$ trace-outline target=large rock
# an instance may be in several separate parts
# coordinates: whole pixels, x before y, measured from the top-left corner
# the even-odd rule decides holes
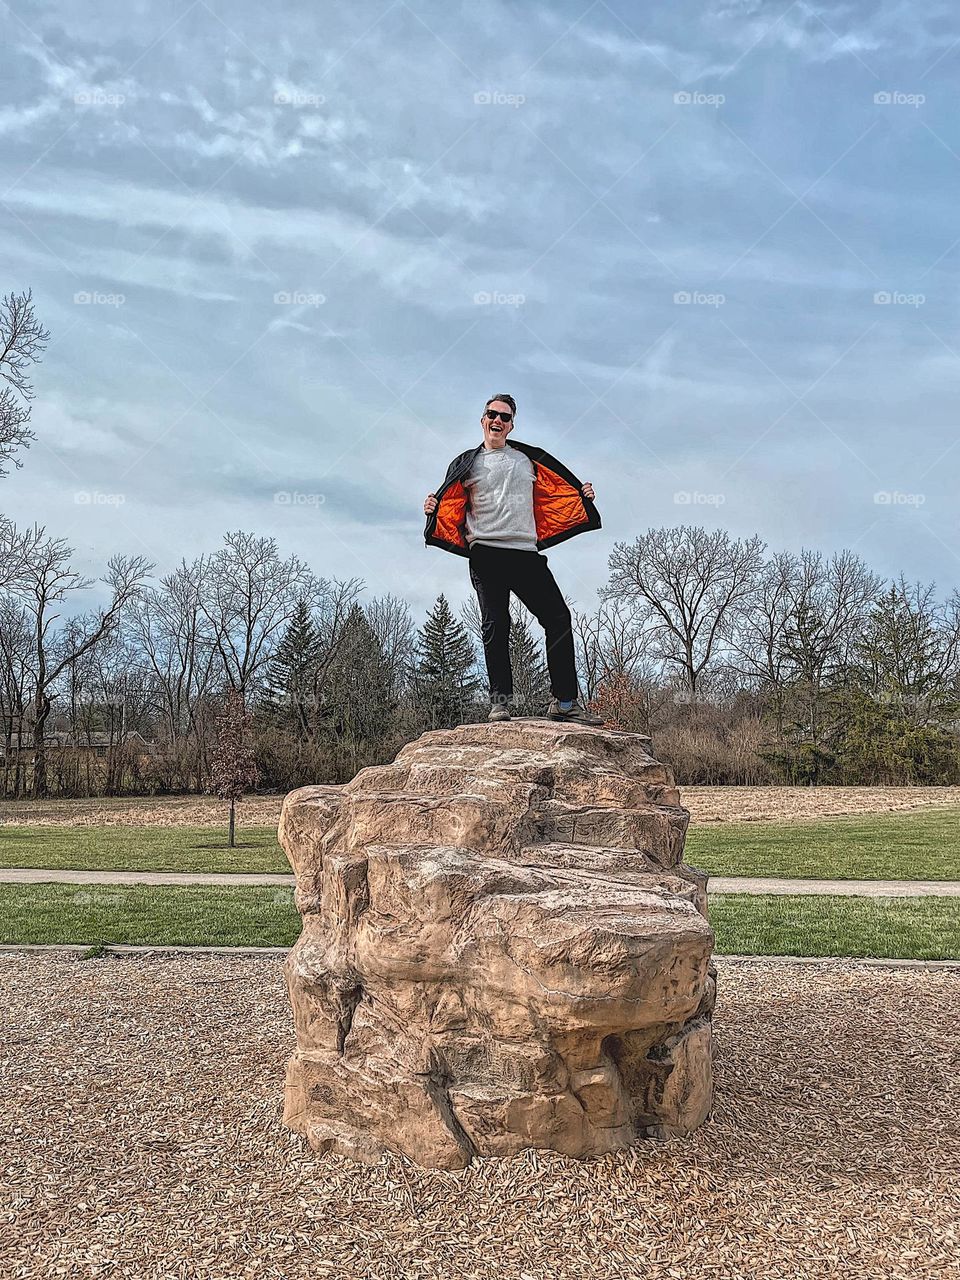
[[[625,1146],[643,1136],[685,1134],[703,1121],[711,1106],[712,931],[706,919],[705,876],[681,862],[687,819],[669,770],[652,757],[650,740],[639,735],[541,720],[515,720],[429,732],[401,750],[393,764],[363,769],[348,785],[304,787],[286,796],[278,835],[294,870],[303,929],[285,964],[299,1045],[287,1067],[284,1121],[316,1147],[373,1161],[386,1150],[402,1152],[421,1165],[460,1169],[472,1159],[541,1146],[582,1158]]]

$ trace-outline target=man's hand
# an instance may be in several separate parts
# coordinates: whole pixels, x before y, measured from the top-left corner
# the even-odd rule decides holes
[[[592,501],[595,497],[595,492],[591,483],[584,483],[581,489],[582,494]]]
[[[424,502],[423,510],[426,515],[432,514],[437,509],[438,501],[434,494],[428,494]]]

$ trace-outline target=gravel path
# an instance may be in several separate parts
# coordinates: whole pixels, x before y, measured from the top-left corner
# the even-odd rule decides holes
[[[793,879],[754,877],[717,877],[710,878],[708,889],[711,894],[744,893],[754,895],[784,895],[789,894],[863,896],[960,896],[960,881],[851,880]],[[256,885],[280,885],[295,886],[295,876],[287,874],[203,873],[172,873],[137,871],[101,871],[10,868],[0,870],[0,883],[64,883],[118,885],[220,885],[231,886]]]
[[[283,1067],[292,1047],[291,1018],[278,959],[212,957],[124,957],[97,961],[0,954],[0,1275],[22,1278],[100,1276],[182,1280],[377,1278],[536,1280],[732,1277],[762,1280],[956,1279],[960,1224],[960,973],[872,970],[855,964],[797,967],[760,964],[721,967],[716,1115],[697,1135],[580,1164],[542,1153],[475,1165],[463,1173],[426,1173],[392,1157],[371,1168],[313,1154],[279,1124]]]

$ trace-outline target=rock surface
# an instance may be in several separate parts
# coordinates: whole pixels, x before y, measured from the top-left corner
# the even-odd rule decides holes
[[[428,1167],[461,1168],[475,1155],[498,1156],[537,1146],[584,1158],[651,1137],[688,1133],[705,1119],[711,1106],[712,931],[706,917],[705,876],[681,862],[687,821],[669,770],[652,757],[650,740],[637,734],[530,719],[430,731],[402,749],[393,763],[364,769],[346,786],[310,786],[287,795],[278,834],[297,878],[296,898],[304,929],[284,964],[299,1046],[288,1064],[283,1119],[315,1148],[375,1161],[388,1148]]]

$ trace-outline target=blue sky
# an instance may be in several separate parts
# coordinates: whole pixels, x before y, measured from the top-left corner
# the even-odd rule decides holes
[[[36,378],[35,444],[0,490],[3,510],[68,537],[92,577],[115,551],[147,554],[162,571],[215,546],[228,528],[270,533],[326,576],[363,576],[373,594],[394,590],[420,611],[442,590],[456,602],[469,594],[465,561],[423,546],[421,505],[454,454],[480,439],[478,415],[488,394],[508,390],[519,400],[516,438],[543,445],[594,486],[605,527],[548,553],[567,596],[591,608],[612,545],[658,525],[694,522],[762,536],[773,549],[854,547],[878,572],[936,581],[943,594],[960,583],[957,491],[960,466],[958,291],[960,136],[955,108],[960,16],[948,3],[808,4],[444,3],[438,0],[316,5],[25,3],[7,9],[0,114],[0,255],[3,292],[30,287],[52,339]]]

